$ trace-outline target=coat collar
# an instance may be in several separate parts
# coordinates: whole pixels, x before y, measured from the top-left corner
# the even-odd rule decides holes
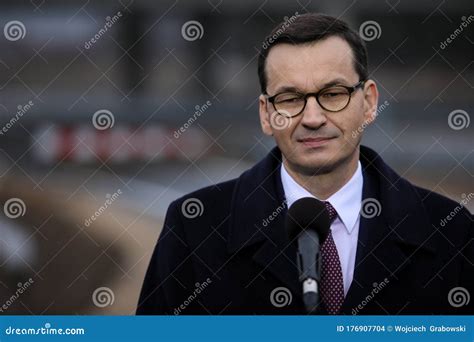
[[[230,237],[228,240],[228,249],[231,253],[248,246],[269,239],[273,242],[283,239],[284,228],[282,219],[286,214],[286,205],[283,188],[280,177],[281,157],[281,153],[278,148],[274,148],[269,152],[265,158],[250,169],[243,173],[238,179],[233,195],[231,209],[231,220]],[[280,215],[274,215],[272,214],[278,211]],[[283,207],[283,211],[277,209]],[[273,219],[268,219],[271,215]]]
[[[364,296],[364,289],[371,284],[382,281],[386,276],[393,277],[410,262],[406,250],[420,250],[433,253],[436,249],[430,236],[432,229],[421,200],[418,196],[414,187],[388,166],[377,153],[366,147],[360,146],[360,160],[362,164],[364,181],[363,192],[363,201],[376,200],[380,206],[379,214],[372,218],[361,217],[359,232],[359,241],[353,282],[346,298],[346,310]],[[276,146],[265,158],[239,177],[233,194],[229,235],[227,246],[229,253],[239,253],[251,245],[257,248],[253,256],[254,260],[288,286],[295,296],[301,293],[295,260],[296,248],[293,244],[289,244],[285,230],[285,220],[287,209],[280,177],[281,153]]]

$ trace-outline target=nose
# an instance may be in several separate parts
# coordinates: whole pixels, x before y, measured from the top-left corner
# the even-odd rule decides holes
[[[326,114],[325,116],[324,110],[319,104],[314,96],[308,96],[305,108],[302,114],[301,124],[307,128],[312,129],[316,129],[326,123],[327,119]]]

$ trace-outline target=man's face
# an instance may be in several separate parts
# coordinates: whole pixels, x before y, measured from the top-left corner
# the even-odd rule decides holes
[[[265,134],[274,136],[277,144],[282,152],[284,160],[293,169],[308,175],[328,173],[343,163],[358,157],[358,151],[361,135],[358,131],[363,124],[372,121],[376,111],[378,94],[374,81],[368,80],[362,90],[358,88],[352,93],[349,105],[340,112],[330,112],[322,108],[314,97],[308,97],[306,107],[300,115],[289,119],[277,114],[273,106],[264,95],[260,95],[260,121]],[[267,93],[271,96],[292,88],[301,93],[316,92],[333,83],[348,86],[355,86],[360,80],[355,70],[352,50],[346,41],[338,37],[331,37],[315,43],[298,45],[280,44],[271,49],[266,61]]]

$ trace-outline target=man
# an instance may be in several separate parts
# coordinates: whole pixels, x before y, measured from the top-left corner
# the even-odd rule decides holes
[[[474,314],[472,302],[474,266],[473,217],[463,206],[440,195],[415,186],[395,173],[373,150],[360,145],[362,129],[375,119],[379,92],[375,82],[368,78],[366,50],[362,40],[342,21],[321,14],[306,14],[297,17],[283,32],[279,24],[270,35],[274,40],[260,53],[259,72],[262,94],[259,99],[260,120],[263,132],[274,137],[277,145],[262,161],[236,179],[199,190],[174,201],[169,207],[163,229],[149,266],[138,305],[137,314],[305,314],[296,261],[296,245],[286,237],[285,218],[289,207],[301,197],[314,197],[324,202],[331,215],[330,233],[322,247],[321,314]]]

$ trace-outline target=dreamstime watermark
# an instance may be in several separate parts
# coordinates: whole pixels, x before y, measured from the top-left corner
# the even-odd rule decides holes
[[[85,219],[84,224],[87,228],[88,227],[99,217],[100,217],[105,210],[112,205],[112,203],[118,199],[118,198],[122,193],[121,189],[118,189],[117,191],[112,194],[113,195],[107,194],[105,197],[107,198],[103,205],[102,205],[95,211],[93,215],[90,216],[90,218]]]
[[[386,286],[389,282],[388,278],[385,278],[382,282],[373,284],[373,288],[371,291],[358,306],[352,309],[352,315],[357,315],[361,309],[362,310],[370,301],[372,301],[375,296],[384,288],[386,287]]]
[[[10,326],[7,328],[5,328],[5,334],[8,335],[85,335],[85,328],[53,328],[50,323],[45,323],[43,327],[37,328],[18,328]]]
[[[13,219],[19,218],[20,216],[24,216],[26,212],[26,206],[23,200],[19,198],[10,198],[5,202],[4,207],[4,212],[7,217]]]
[[[262,220],[262,225],[263,227],[267,227],[270,223],[284,211],[287,206],[287,204],[286,200],[284,200],[281,205],[280,205],[267,217]]]
[[[186,22],[182,25],[181,32],[183,38],[188,41],[195,41],[202,38],[204,33],[204,29],[201,23],[195,20],[191,20]]]
[[[370,219],[380,215],[382,210],[382,208],[381,204],[377,199],[373,198],[367,198],[362,201],[361,206],[360,214],[365,218],[369,218]]]
[[[270,295],[270,301],[272,305],[278,308],[279,308],[290,305],[292,302],[292,294],[290,290],[288,288],[284,287],[278,287],[274,289],[273,289]]]
[[[470,118],[469,114],[465,111],[460,109],[456,109],[449,113],[448,118],[448,124],[451,129],[456,130],[461,130],[465,128],[469,127],[470,122]]]
[[[4,136],[3,135],[8,132],[8,130],[16,124],[16,122],[34,106],[34,102],[30,101],[24,105],[18,105],[16,114],[0,129],[0,135]]]
[[[99,130],[105,130],[109,129],[113,127],[115,123],[115,118],[112,112],[108,110],[104,109],[102,109],[97,111],[93,114],[92,121],[92,122],[95,128]]]
[[[291,17],[287,17],[287,16],[284,17],[284,21],[280,27],[272,36],[268,36],[262,44],[262,48],[265,50],[276,40],[277,40],[279,36],[281,36],[292,23],[296,20],[300,13],[296,12]]]
[[[182,213],[186,218],[191,219],[195,218],[202,215],[204,210],[204,208],[203,204],[199,199],[195,198],[188,198],[182,203],[181,208]]]
[[[469,17],[463,16],[461,18],[462,21],[458,28],[453,31],[450,35],[450,36],[440,43],[440,48],[444,50],[445,48],[457,38],[472,21],[474,21],[474,16],[470,15]]]
[[[287,115],[283,115],[276,111],[274,111],[274,112],[270,114],[270,125],[273,129],[278,130],[282,130],[286,129],[291,126],[292,122],[292,116],[291,118],[288,112],[283,112],[283,113]],[[279,111],[282,112],[281,110]]]
[[[2,313],[8,309],[20,296],[21,295],[34,283],[34,279],[30,278],[24,283],[18,283],[17,286],[18,287],[14,294],[10,296],[0,308],[0,313]]]
[[[444,218],[440,221],[440,226],[443,227],[463,209],[474,197],[474,193],[470,192],[468,195],[464,194],[461,195],[462,199],[459,205],[458,205]]]
[[[202,115],[212,104],[212,102],[208,100],[204,104],[195,106],[195,111],[191,117],[177,130],[175,130],[173,136],[177,139]]]
[[[380,38],[382,31],[381,27],[378,22],[371,20],[363,22],[359,28],[359,35],[363,40],[368,41],[372,41],[376,39]]]
[[[448,294],[448,301],[450,305],[456,308],[458,308],[469,304],[470,300],[470,294],[468,290],[466,288],[462,287],[456,287],[452,289],[451,289]]]
[[[15,20],[7,23],[4,27],[4,35],[7,40],[14,42],[22,39],[25,38],[26,34],[26,28],[24,24],[20,21]]]
[[[110,29],[111,29],[114,24],[121,19],[123,15],[119,10],[116,14],[111,17],[110,16],[106,17],[106,22],[102,28],[88,41],[84,43],[84,48],[88,50],[89,49],[97,42],[98,42],[105,33]]]
[[[386,99],[377,109],[373,117],[364,121],[362,125],[360,125],[357,129],[352,131],[352,137],[355,138],[365,130],[369,124],[375,120],[390,104]]]
[[[188,296],[186,300],[177,308],[174,309],[174,315],[178,315],[181,314],[181,311],[185,310],[198,296],[207,287],[213,282],[210,278],[207,278],[204,282],[195,284],[195,288],[192,294]]]
[[[115,298],[114,292],[109,288],[107,287],[99,287],[93,292],[92,296],[92,300],[95,306],[102,308],[113,305]]]

